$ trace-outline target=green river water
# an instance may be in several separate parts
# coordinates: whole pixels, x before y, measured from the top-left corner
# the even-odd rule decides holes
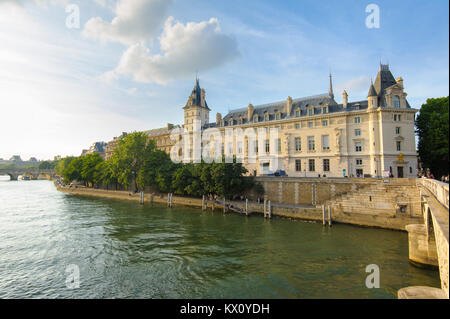
[[[395,298],[398,288],[414,285],[440,286],[438,271],[419,269],[409,263],[407,233],[337,224],[330,228],[317,223],[279,219],[266,220],[259,216],[246,217],[183,207],[167,208],[160,205],[142,205],[132,202],[86,198],[60,193],[50,181],[0,182],[0,298]],[[377,264],[380,270],[380,289],[366,288],[366,265]],[[70,289],[66,286],[67,265],[75,265],[80,269],[80,288]]]

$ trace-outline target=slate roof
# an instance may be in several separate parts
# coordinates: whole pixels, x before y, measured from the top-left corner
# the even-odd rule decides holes
[[[300,116],[304,116],[307,115],[307,108],[314,105],[314,115],[321,114],[322,108],[327,105],[330,113],[337,105],[337,104],[333,97],[331,97],[329,93],[295,99],[293,98],[291,112],[290,114],[286,114],[286,101],[282,101],[266,104],[255,106],[254,107],[253,117],[256,115],[258,116],[258,122],[264,121],[265,112],[269,114],[269,120],[275,120],[275,113],[280,113],[280,119],[286,119],[295,117],[297,109],[300,109]],[[232,110],[223,118],[227,125],[231,118],[235,121],[242,117],[244,124],[254,121],[252,117],[249,122],[248,115],[248,107]]]
[[[379,98],[378,99],[378,105],[384,108],[387,104],[385,99],[384,96],[386,89],[387,89],[397,84],[397,83],[389,68],[389,65],[386,65],[380,64],[380,69],[377,75],[374,85],[375,91],[376,89],[376,94]],[[407,108],[411,108],[410,104],[406,100],[406,106]]]

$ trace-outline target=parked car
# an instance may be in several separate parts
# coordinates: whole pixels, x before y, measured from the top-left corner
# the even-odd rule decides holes
[[[285,177],[287,177],[288,176],[284,170],[278,170],[272,173],[269,173],[267,176]]]

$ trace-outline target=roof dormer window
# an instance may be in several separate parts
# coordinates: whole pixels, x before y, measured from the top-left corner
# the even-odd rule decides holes
[[[264,119],[265,121],[269,121],[269,114],[266,112],[264,115]]]
[[[254,115],[253,118],[253,122],[257,123],[258,121],[258,115]]]

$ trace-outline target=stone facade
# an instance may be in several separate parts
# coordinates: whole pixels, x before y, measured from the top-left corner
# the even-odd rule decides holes
[[[249,104],[247,108],[233,110],[223,117],[217,113],[216,123],[208,123],[209,110],[204,99],[204,92],[199,86],[198,80],[192,93],[201,92],[200,99],[201,103],[193,104],[192,94],[185,108],[185,117],[184,130],[190,132],[194,131],[194,120],[199,121],[203,132],[217,128],[222,134],[222,152],[239,157],[252,175],[263,175],[275,169],[284,170],[289,176],[302,177],[316,177],[320,176],[335,177],[361,177],[365,176],[380,177],[388,170],[393,177],[417,177],[417,154],[415,144],[414,124],[416,109],[411,108],[407,100],[402,77],[395,80],[387,65],[381,65],[375,83],[370,85],[367,101],[348,102],[348,93],[343,91],[343,103],[339,104],[335,101],[330,77],[329,93],[303,98],[293,99],[289,96],[285,101],[256,106]],[[264,129],[267,134],[267,141],[253,141],[249,136],[252,130]],[[235,134],[232,141],[226,141],[225,133],[226,129],[242,129],[245,136],[241,139]],[[251,148],[257,149],[257,160],[253,164],[249,159],[251,155]],[[272,165],[271,154],[276,154],[277,166]],[[272,129],[278,129],[276,139],[271,138]],[[188,158],[193,159],[190,153]]]

